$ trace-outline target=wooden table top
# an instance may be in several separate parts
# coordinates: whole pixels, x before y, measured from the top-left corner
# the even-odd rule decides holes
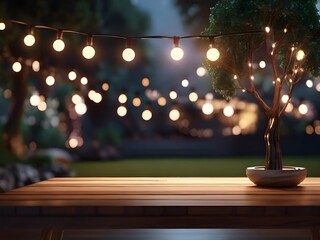
[[[307,178],[302,184],[297,187],[289,188],[262,188],[254,186],[247,178],[184,178],[165,178],[161,177],[157,178],[139,177],[141,178],[127,178],[123,177],[103,178],[90,177],[90,178],[75,177],[71,178],[54,178],[41,182],[20,188],[15,189],[0,195],[0,206],[241,206],[320,206],[320,178]]]

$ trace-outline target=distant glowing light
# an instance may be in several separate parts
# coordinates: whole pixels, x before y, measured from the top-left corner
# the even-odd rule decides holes
[[[314,129],[312,125],[308,125],[308,127],[307,125],[305,130],[308,135],[310,135],[314,133]]]
[[[304,115],[308,113],[308,106],[305,104],[303,103],[299,105],[298,110],[300,114]]]
[[[6,26],[4,22],[0,22],[0,29],[1,31],[5,30]]]
[[[223,112],[226,117],[230,117],[234,115],[234,110],[232,106],[228,105],[223,109]]]
[[[316,89],[319,93],[320,91],[320,84],[319,82],[316,86]]]
[[[169,112],[169,118],[173,121],[177,121],[180,117],[180,112],[176,109],[175,108],[173,109]]]
[[[55,78],[53,76],[49,75],[49,77],[48,75],[46,79],[46,83],[49,87],[50,86],[54,85],[55,81]]]
[[[74,94],[71,99],[74,104],[79,104],[77,103],[83,102],[83,98],[78,94]]]
[[[109,89],[109,84],[108,83],[104,83],[102,84],[102,88],[104,91],[108,91]]]
[[[132,102],[133,106],[138,107],[141,105],[141,99],[138,97],[134,97],[136,98],[133,98]]]
[[[145,77],[146,78],[143,78],[141,82],[142,84],[142,86],[147,87],[150,85],[150,81],[149,78]]]
[[[99,93],[93,90],[91,90],[88,92],[88,96],[90,100],[96,103],[100,103],[102,100],[102,95]]]
[[[33,71],[38,72],[40,71],[40,62],[35,60],[34,62],[33,60],[32,67]]]
[[[40,98],[38,94],[34,93],[30,98],[30,100],[29,100],[31,105],[34,106],[38,106],[40,102]]]
[[[143,120],[148,121],[152,118],[152,112],[149,110],[147,109],[142,112],[142,116]]]
[[[20,72],[22,68],[22,66],[20,62],[14,62],[12,66],[13,71],[16,72]]]
[[[190,92],[189,96],[189,100],[192,102],[196,102],[198,99],[198,94],[195,92]]]
[[[68,74],[69,81],[70,80],[72,81],[76,79],[77,75],[75,71],[70,71]]]
[[[75,110],[78,115],[84,115],[87,111],[87,107],[85,103],[84,102],[80,102],[75,105]]]
[[[234,126],[232,129],[232,134],[235,135],[240,135],[241,134],[241,130],[240,126],[236,125],[238,126]]]
[[[281,97],[281,101],[284,103],[287,103],[289,99],[289,95],[285,94]]]
[[[270,32],[270,28],[271,27],[267,26],[266,25],[265,30],[268,34]]]
[[[184,87],[188,87],[189,85],[189,81],[187,79],[183,79],[181,83],[182,86]]]
[[[306,81],[306,85],[308,88],[312,88],[313,86],[313,81],[309,79],[309,80]]]
[[[68,146],[69,144],[70,148],[74,148],[78,147],[78,139],[74,137],[71,137],[68,141]]]
[[[198,67],[196,71],[196,74],[200,77],[201,77],[205,76],[207,72],[205,68],[203,67]]]
[[[124,94],[120,94],[118,98],[119,103],[122,103],[123,104],[127,102],[127,96]]]
[[[177,93],[174,91],[170,91],[169,96],[169,97],[173,100],[177,98]]]
[[[264,61],[260,61],[259,63],[259,67],[263,69],[266,67],[266,62]]]
[[[202,111],[205,115],[209,115],[213,113],[214,109],[214,108],[212,104],[213,103],[207,102],[202,106]]]
[[[285,112],[289,113],[293,111],[294,107],[292,103],[288,103],[287,108],[286,106]]]
[[[88,79],[86,77],[82,77],[80,80],[81,84],[83,85],[87,85],[88,83]]]
[[[117,108],[117,112],[118,116],[123,117],[127,114],[127,108],[124,106],[120,106]]]
[[[305,56],[305,54],[303,50],[299,50],[296,55],[296,59],[299,61],[301,61]]]
[[[40,101],[38,105],[37,106],[39,111],[45,111],[47,109],[47,105],[45,101]]]
[[[159,97],[157,101],[160,106],[165,106],[167,103],[167,101],[165,97]]]

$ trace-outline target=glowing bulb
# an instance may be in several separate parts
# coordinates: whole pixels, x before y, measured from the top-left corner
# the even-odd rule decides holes
[[[135,97],[132,101],[133,106],[138,107],[141,105],[141,101],[139,97]]]
[[[141,82],[144,87],[148,87],[150,85],[150,81],[149,78],[145,77],[146,78],[143,78]]]
[[[14,62],[12,66],[13,71],[16,72],[20,72],[22,68],[22,66],[20,62]]]
[[[215,61],[219,59],[220,55],[220,53],[218,49],[214,48],[210,48],[207,52],[206,54],[207,58],[211,61]]]
[[[118,98],[118,101],[121,103],[126,103],[127,101],[127,96],[124,94],[120,94]]]
[[[46,84],[49,86],[50,86],[54,85],[55,81],[55,78],[52,76],[47,76],[46,80]]]
[[[87,85],[88,81],[89,80],[85,77],[82,77],[80,80],[81,84],[83,85]]]
[[[84,58],[89,59],[93,58],[95,54],[95,49],[91,46],[85,46],[82,51],[82,54]]]
[[[259,63],[259,67],[263,69],[264,68],[266,67],[266,62],[264,61],[260,61]]]
[[[306,85],[308,88],[312,88],[313,86],[313,81],[309,79],[309,80],[306,81]]]
[[[171,91],[169,94],[169,97],[173,100],[177,98],[177,93],[175,91]]]
[[[108,91],[110,87],[108,83],[104,83],[102,84],[102,88],[104,91]]]
[[[118,116],[123,117],[127,114],[127,110],[125,106],[119,106],[117,110],[117,112]]]
[[[53,43],[53,47],[55,51],[60,52],[64,50],[65,46],[65,44],[63,40],[61,39],[56,39]]]
[[[135,53],[133,49],[131,48],[127,48],[122,52],[122,56],[124,60],[128,62],[132,61],[135,57]]]
[[[230,117],[234,115],[234,110],[232,106],[229,105],[227,106],[223,109],[223,112],[226,117]]]
[[[25,36],[24,41],[24,42],[26,46],[30,46],[34,45],[35,41],[35,37],[31,34],[29,34]]]
[[[299,50],[296,55],[296,59],[299,61],[301,61],[305,56],[305,55],[304,51],[300,50]]]
[[[196,71],[197,75],[200,77],[206,76],[205,75],[207,72],[205,68],[203,67],[198,67]]]
[[[72,81],[76,79],[77,75],[75,71],[70,71],[68,75],[68,78]]]
[[[284,103],[287,103],[289,100],[289,95],[285,94],[281,97],[281,101]]]
[[[0,28],[1,32],[3,30],[5,30],[6,26],[4,22],[0,22]]]
[[[182,59],[184,55],[184,54],[183,50],[179,47],[174,47],[171,51],[171,57],[173,60],[178,61]]]
[[[30,97],[30,101],[29,99],[31,105],[34,106],[38,106],[40,102],[40,98],[38,94],[34,94]]]
[[[78,115],[82,115],[86,113],[87,111],[87,107],[85,103],[84,102],[80,102],[75,105],[75,110]]]
[[[188,87],[189,85],[189,81],[187,79],[183,79],[185,80],[182,80],[181,85],[184,87]]]
[[[167,102],[166,98],[164,97],[160,97],[160,99],[159,97],[157,101],[160,106],[165,106]]]
[[[33,61],[32,66],[33,71],[38,72],[40,71],[40,62],[38,61]]]
[[[173,121],[177,121],[180,117],[180,112],[176,109],[172,109],[169,113],[169,118]]]
[[[195,92],[191,92],[189,95],[189,100],[192,102],[196,102],[198,99],[198,94]]]
[[[300,106],[298,108],[299,113],[300,111],[300,114],[304,115],[308,113],[308,106],[305,104],[304,103],[300,104]]]
[[[148,121],[152,118],[152,112],[149,110],[147,109],[142,112],[142,116],[143,120]]]
[[[79,104],[77,103],[83,102],[83,100],[81,96],[77,94],[74,94],[71,99],[74,104]]]
[[[268,27],[265,27],[265,30],[268,34],[270,31],[270,27],[266,26]]]
[[[211,103],[207,102],[202,106],[202,111],[205,115],[209,115],[213,113],[214,109],[213,105]]]

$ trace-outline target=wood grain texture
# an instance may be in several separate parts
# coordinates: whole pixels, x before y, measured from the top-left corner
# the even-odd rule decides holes
[[[0,194],[0,230],[9,229],[78,229],[87,228],[91,229],[120,228],[307,228],[312,229],[315,236],[320,225],[320,178],[307,178],[300,186],[291,188],[261,188],[254,185],[246,178],[54,178],[48,180],[13,190],[6,193]]]

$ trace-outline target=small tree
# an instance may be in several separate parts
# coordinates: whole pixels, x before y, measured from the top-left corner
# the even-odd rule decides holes
[[[287,0],[283,1],[271,0],[231,0],[227,1],[221,0],[211,9],[210,23],[203,34],[216,36],[214,46],[220,50],[221,56],[217,62],[206,62],[209,73],[213,80],[213,88],[227,99],[231,99],[235,93],[236,89],[241,89],[254,97],[268,119],[268,124],[264,135],[266,150],[266,156],[265,169],[282,169],[282,154],[280,142],[280,125],[281,119],[290,100],[295,86],[309,74],[315,76],[319,75],[320,57],[320,31],[319,16],[315,0]],[[265,56],[266,67],[263,71],[271,77],[269,86],[273,94],[272,100],[264,99],[262,92],[257,91],[256,72],[254,66],[254,61]],[[289,98],[286,103],[282,104],[281,98],[286,93]],[[246,34],[233,34],[235,33],[248,33]],[[252,33],[260,30],[261,32]]]

